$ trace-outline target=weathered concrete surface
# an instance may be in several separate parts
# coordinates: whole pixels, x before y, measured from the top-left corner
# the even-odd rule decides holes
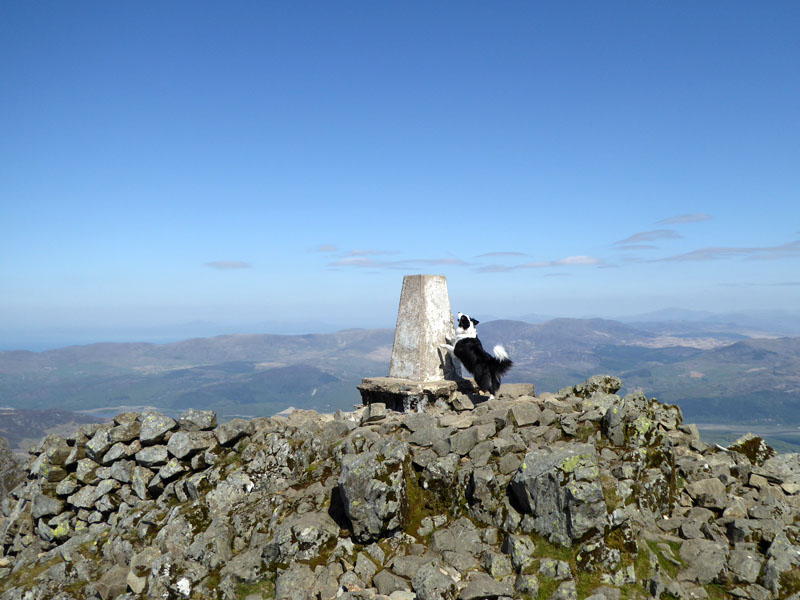
[[[403,281],[390,368],[389,377],[417,381],[439,381],[459,376],[450,355],[439,347],[454,337],[454,326],[447,287],[446,277],[438,275],[406,275]]]

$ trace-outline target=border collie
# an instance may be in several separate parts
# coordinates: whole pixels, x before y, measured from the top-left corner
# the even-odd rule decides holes
[[[442,346],[452,352],[473,376],[479,388],[490,393],[491,399],[500,387],[502,376],[514,365],[502,345],[496,345],[493,349],[493,356],[486,352],[477,336],[475,326],[480,322],[464,314],[458,312],[458,322],[456,328],[456,336],[454,345],[446,344]]]

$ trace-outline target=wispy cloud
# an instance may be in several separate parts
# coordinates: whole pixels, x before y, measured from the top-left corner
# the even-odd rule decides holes
[[[620,250],[625,251],[651,250],[659,249],[658,247],[653,245],[641,244],[631,244],[620,247]]]
[[[355,255],[353,256],[346,256],[331,262],[326,266],[331,267],[377,268],[390,269],[405,269],[420,266],[469,266],[470,264],[460,259],[451,257],[441,258],[421,258],[390,261],[384,260],[380,260],[361,255]]]
[[[517,268],[531,269],[552,267],[561,266],[584,266],[599,265],[603,263],[601,259],[591,256],[580,255],[576,256],[572,256],[550,261],[541,261],[522,264]]]
[[[665,239],[679,239],[683,237],[676,231],[671,229],[659,229],[635,233],[627,238],[616,242],[617,245],[621,245],[636,244],[642,242],[647,242]]]
[[[657,225],[662,225],[681,224],[690,223],[708,220],[712,218],[708,213],[694,213],[692,214],[685,214],[661,220],[655,223]]]
[[[713,247],[703,248],[679,255],[654,260],[651,262],[680,261],[705,261],[739,257],[751,260],[775,260],[800,256],[800,240],[777,246],[757,247]]]
[[[338,252],[338,246],[334,244],[321,244],[313,248],[313,252],[328,253]]]
[[[496,264],[479,266],[475,270],[478,272],[489,273],[508,272],[521,269],[534,269],[571,266],[600,266],[604,264],[602,260],[595,257],[582,255],[572,256],[559,259],[547,261],[538,261],[509,266]]]
[[[365,249],[358,249],[356,250],[352,250],[343,255],[343,257],[373,256],[399,254],[399,251],[393,250]]]
[[[725,283],[719,284],[726,287],[800,287],[800,281],[785,281],[787,282],[765,283],[741,282],[729,283]]]
[[[498,252],[491,252],[482,254],[476,257],[477,258],[503,257],[518,257],[527,256],[527,253],[517,252],[510,252],[512,251],[506,252],[500,251]]]
[[[250,268],[253,266],[248,263],[240,261],[213,261],[209,262],[205,262],[205,266],[219,270],[226,270],[243,269]]]

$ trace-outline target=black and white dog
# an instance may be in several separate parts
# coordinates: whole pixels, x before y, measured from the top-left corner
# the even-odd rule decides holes
[[[492,398],[500,386],[502,376],[514,365],[502,345],[496,345],[493,349],[493,356],[486,352],[477,336],[475,326],[480,322],[464,314],[458,312],[458,322],[456,328],[456,337],[453,345],[446,344],[442,346],[452,352],[473,376],[479,388],[489,392]]]

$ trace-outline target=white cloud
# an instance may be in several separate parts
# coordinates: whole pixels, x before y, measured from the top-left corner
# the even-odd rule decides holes
[[[518,257],[527,256],[527,254],[520,252],[509,252],[499,251],[497,252],[491,252],[482,254],[476,257],[478,258],[501,257]]]
[[[559,266],[577,266],[600,265],[603,261],[595,257],[580,255],[575,256],[571,256],[560,259],[549,261],[545,261],[526,263],[518,266],[517,268],[523,268],[527,269],[552,267]]]
[[[221,270],[229,270],[250,268],[253,266],[248,263],[240,261],[212,261],[205,263],[205,266],[216,269]]]
[[[694,213],[692,214],[685,214],[661,220],[654,224],[658,225],[681,224],[690,223],[708,220],[712,218],[708,213]]]
[[[655,260],[651,262],[699,261],[717,260],[728,258],[741,257],[751,260],[775,260],[800,256],[800,240],[777,246],[757,247],[711,247],[703,248],[682,254]]]
[[[440,266],[469,266],[469,263],[457,258],[452,257],[427,259],[423,258],[397,260],[393,261],[379,260],[362,255],[353,255],[351,256],[345,256],[329,263],[328,267],[382,268],[387,269],[408,269],[419,265]]]
[[[605,263],[600,259],[595,257],[583,255],[577,255],[549,261],[538,261],[509,266],[494,264],[481,266],[474,269],[478,272],[489,273],[508,272],[520,269],[533,269],[572,266],[601,266]]]
[[[645,242],[654,241],[662,239],[679,239],[683,237],[676,231],[671,229],[657,229],[633,234],[627,238],[616,242],[617,245],[622,245],[635,244],[641,242]]]

